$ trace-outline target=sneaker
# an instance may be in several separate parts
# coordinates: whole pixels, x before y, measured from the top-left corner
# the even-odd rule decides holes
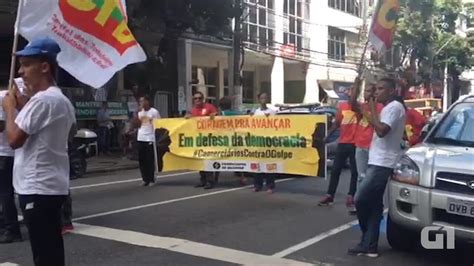
[[[346,199],[346,207],[349,213],[355,213],[356,211],[355,205],[353,197],[354,196],[348,195]]]
[[[364,248],[363,248],[360,244],[355,247],[348,250],[348,254],[350,255],[357,256],[364,256],[372,258],[375,258],[379,256],[378,252],[376,251],[370,251]]]
[[[148,186],[149,186],[150,182],[146,181],[148,182],[145,182],[141,185],[145,187]]]
[[[358,254],[358,256],[365,256],[371,258],[377,258],[379,255],[377,251],[369,251],[362,253]]]
[[[261,188],[255,187],[253,188],[253,192],[260,192],[261,190]]]
[[[198,188],[205,187],[207,185],[203,183],[199,183],[197,184],[193,187]]]
[[[69,233],[74,230],[74,226],[71,224],[67,224],[69,225],[64,225],[62,228],[62,235],[64,235],[68,233]]]
[[[327,195],[321,199],[318,204],[318,206],[327,206],[332,205],[334,201],[334,197],[330,195]]]
[[[273,194],[274,192],[274,190],[270,188],[268,189],[267,190],[268,195],[269,194]]]
[[[0,244],[6,244],[16,242],[20,242],[23,240],[22,237],[21,233],[11,233],[7,231],[5,231],[3,235],[0,236]]]

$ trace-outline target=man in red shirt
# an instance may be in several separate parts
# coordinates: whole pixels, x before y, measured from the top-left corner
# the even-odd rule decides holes
[[[193,96],[193,107],[191,111],[191,116],[193,117],[206,116],[216,115],[218,112],[217,108],[214,105],[207,103],[204,102],[204,94],[201,92],[197,91]]]
[[[350,189],[346,201],[346,206],[350,212],[356,211],[353,198],[356,191],[357,179],[357,171],[355,159],[355,146],[354,142],[357,129],[358,119],[356,113],[352,109],[351,103],[345,102],[341,102],[338,107],[338,110],[336,114],[336,120],[331,127],[328,133],[328,137],[338,128],[340,128],[340,136],[335,158],[331,173],[330,181],[327,194],[324,198],[322,198],[318,204],[320,206],[326,206],[333,203],[336,190],[338,185],[341,172],[348,158],[349,158],[351,174]]]
[[[426,120],[424,116],[414,109],[410,108],[406,108],[406,123],[405,130],[406,138],[410,146],[413,146],[417,144],[421,141],[421,133],[423,128],[426,123]]]
[[[365,176],[367,168],[368,168],[369,150],[372,139],[374,133],[374,129],[365,116],[361,116],[359,120],[357,128],[357,133],[355,136],[356,156],[355,154],[358,174],[358,180],[357,184],[359,184]],[[362,113],[370,114],[370,109],[368,103],[370,99],[374,97],[375,91],[375,86],[371,86],[364,91],[364,98],[365,102],[361,104]],[[383,104],[377,103],[376,108],[379,115],[383,108]]]
[[[204,95],[201,91],[196,91],[193,96],[193,107],[191,111],[191,116],[194,117],[211,116],[215,116],[218,112],[217,108],[214,105],[204,102]],[[200,187],[204,187],[204,189],[212,189],[217,181],[218,176],[219,172],[212,172],[200,171],[200,182],[195,186],[196,188]]]

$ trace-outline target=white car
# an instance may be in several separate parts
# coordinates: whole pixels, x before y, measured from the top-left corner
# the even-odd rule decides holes
[[[395,249],[410,250],[420,243],[422,229],[428,226],[445,227],[454,228],[456,242],[474,242],[474,94],[462,98],[452,105],[428,133],[426,137],[422,143],[409,149],[398,164],[388,185],[389,211],[387,226],[387,236],[389,244]]]

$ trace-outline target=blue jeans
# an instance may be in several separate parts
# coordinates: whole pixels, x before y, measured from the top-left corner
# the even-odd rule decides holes
[[[334,197],[336,192],[342,170],[348,158],[349,158],[350,170],[351,174],[350,185],[348,195],[352,196],[356,193],[358,175],[357,170],[355,156],[355,145],[350,143],[339,143],[336,149],[336,153],[333,166],[331,172],[330,181],[328,189],[327,194]]]
[[[110,129],[107,127],[102,127],[102,126],[97,129],[98,141],[98,148],[100,152],[108,152],[109,148],[110,140]]]
[[[377,251],[381,218],[383,213],[383,196],[387,182],[393,171],[393,169],[379,166],[369,165],[366,174],[357,190],[355,197],[355,202],[360,228],[362,232],[361,247],[369,251]]]
[[[356,150],[355,157],[357,168],[358,175],[357,186],[359,186],[366,175],[366,173],[368,166],[369,150],[367,149],[357,147]]]

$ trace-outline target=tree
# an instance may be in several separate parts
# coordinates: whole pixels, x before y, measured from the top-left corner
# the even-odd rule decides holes
[[[402,49],[401,66],[402,64],[404,73],[415,73],[424,80],[428,85],[433,77],[441,77],[446,61],[448,64],[449,73],[453,80],[457,80],[461,73],[472,66],[472,52],[473,44],[463,37],[458,35],[456,31],[457,23],[459,16],[464,8],[461,0],[401,0],[401,10],[396,33],[394,44]]]
[[[134,90],[135,97],[146,94],[153,97],[156,91],[165,88],[177,89],[178,85],[177,66],[177,39],[186,32],[191,32],[197,36],[204,35],[220,39],[230,39],[232,33],[231,26],[231,19],[234,15],[233,0],[136,0],[128,2],[129,25],[147,54],[148,60],[143,63],[130,66],[126,69],[127,88],[131,88],[134,84],[138,85],[139,90]]]

